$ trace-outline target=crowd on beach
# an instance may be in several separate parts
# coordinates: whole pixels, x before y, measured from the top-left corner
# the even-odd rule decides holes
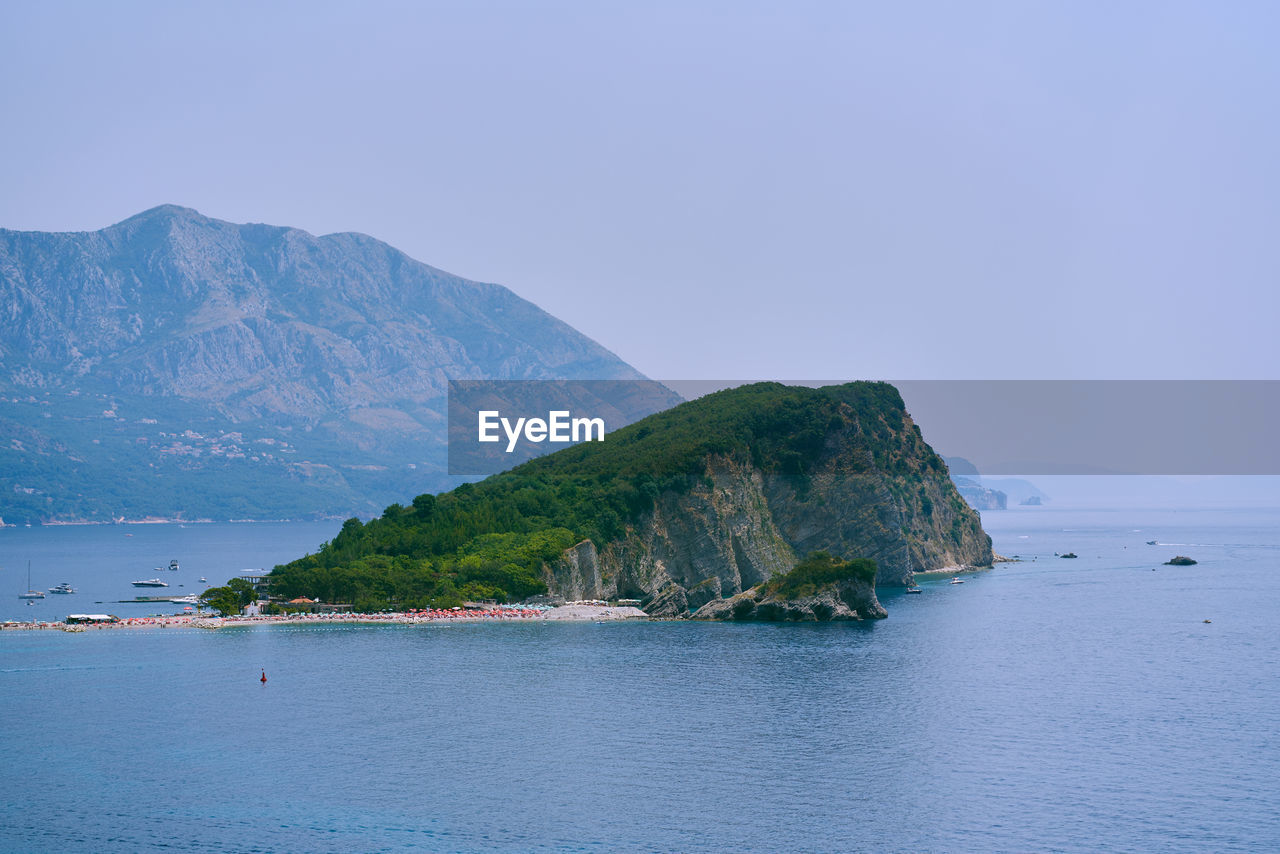
[[[22,630],[45,629],[76,631],[116,628],[160,628],[173,627],[212,628],[262,624],[347,624],[370,623],[417,624],[445,621],[452,622],[487,622],[538,619],[611,619],[644,617],[644,613],[632,608],[603,607],[604,603],[587,607],[576,604],[559,608],[498,606],[482,609],[413,609],[401,612],[357,613],[313,613],[297,612],[288,614],[221,617],[197,614],[122,618],[108,622],[92,622],[71,625],[65,622],[1,622],[1,630]]]

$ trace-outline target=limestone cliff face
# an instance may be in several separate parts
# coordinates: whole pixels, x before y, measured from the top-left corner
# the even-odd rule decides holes
[[[878,564],[877,585],[910,585],[914,572],[949,567],[988,565],[992,560],[991,543],[974,511],[961,499],[941,463],[905,415],[904,428],[873,448],[865,441],[857,418],[850,416],[833,426],[804,476],[765,471],[741,454],[706,457],[704,476],[686,492],[664,492],[651,511],[627,527],[625,535],[600,545],[587,540],[574,548],[545,572],[549,589],[568,598],[631,597],[644,599],[649,614],[682,616],[742,593],[795,566],[797,559],[822,549],[842,558],[873,558]],[[875,617],[880,608],[872,589],[860,607],[845,607]]]
[[[629,529],[626,536],[598,548],[590,540],[571,549],[547,573],[548,588],[566,598],[632,597],[649,599],[649,613],[675,615],[694,610],[709,601],[731,595],[792,568],[796,554],[775,527],[765,496],[761,474],[749,465],[725,458],[708,459],[706,478],[686,494],[666,493],[659,497],[652,515]]]

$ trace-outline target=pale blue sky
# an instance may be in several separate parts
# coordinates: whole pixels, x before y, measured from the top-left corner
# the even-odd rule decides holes
[[[366,232],[452,273],[504,284],[587,333],[651,376],[662,378],[1277,378],[1280,275],[1280,7],[1272,3],[510,3],[6,3],[0,4],[0,226],[23,229],[94,230],[161,202],[179,203],[223,219]]]

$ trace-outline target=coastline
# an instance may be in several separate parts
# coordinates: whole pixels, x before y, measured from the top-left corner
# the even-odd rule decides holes
[[[914,571],[912,576],[916,579],[933,580],[961,575],[974,574],[991,570],[994,566],[948,566],[932,570]]]
[[[913,577],[931,580],[965,574],[971,574],[993,570],[996,564],[1021,562],[1016,558],[1009,558],[993,551],[993,559],[991,564],[981,566],[963,565],[951,565],[931,570],[921,570],[913,572]]]
[[[334,516],[268,519],[245,518],[229,519],[213,519],[204,517],[192,519],[177,517],[145,517],[134,519],[89,520],[79,519],[52,519],[40,521],[34,524],[0,521],[0,528],[39,527],[75,527],[129,525],[170,525],[279,523],[341,521],[346,517]]]
[[[611,622],[650,619],[649,615],[637,608],[628,606],[567,605],[544,610],[522,609],[494,609],[486,611],[426,611],[361,614],[306,614],[212,617],[197,615],[125,618],[109,623],[23,622],[9,621],[0,623],[0,631],[22,631],[53,630],[74,633],[93,631],[126,629],[183,628],[215,629],[257,625],[410,625],[533,622]]]

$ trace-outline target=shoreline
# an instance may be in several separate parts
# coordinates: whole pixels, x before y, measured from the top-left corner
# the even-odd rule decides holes
[[[994,566],[961,566],[944,567],[932,570],[917,571],[913,572],[913,578],[918,579],[931,580],[968,574],[973,574],[992,570]]]
[[[0,528],[43,527],[133,526],[140,525],[253,524],[322,522],[341,521],[343,517],[333,516],[266,519],[224,519],[198,518],[194,519],[161,517],[145,517],[134,519],[93,520],[61,519],[44,520],[33,524],[14,522],[7,523],[0,520]]]
[[[74,633],[89,631],[129,629],[182,628],[216,629],[258,625],[431,625],[530,622],[614,622],[652,619],[638,608],[627,606],[566,605],[546,610],[520,609],[494,609],[487,611],[426,611],[361,614],[339,613],[213,617],[197,615],[179,615],[156,617],[132,617],[109,623],[23,622],[10,621],[0,622],[0,632],[53,630]]]

